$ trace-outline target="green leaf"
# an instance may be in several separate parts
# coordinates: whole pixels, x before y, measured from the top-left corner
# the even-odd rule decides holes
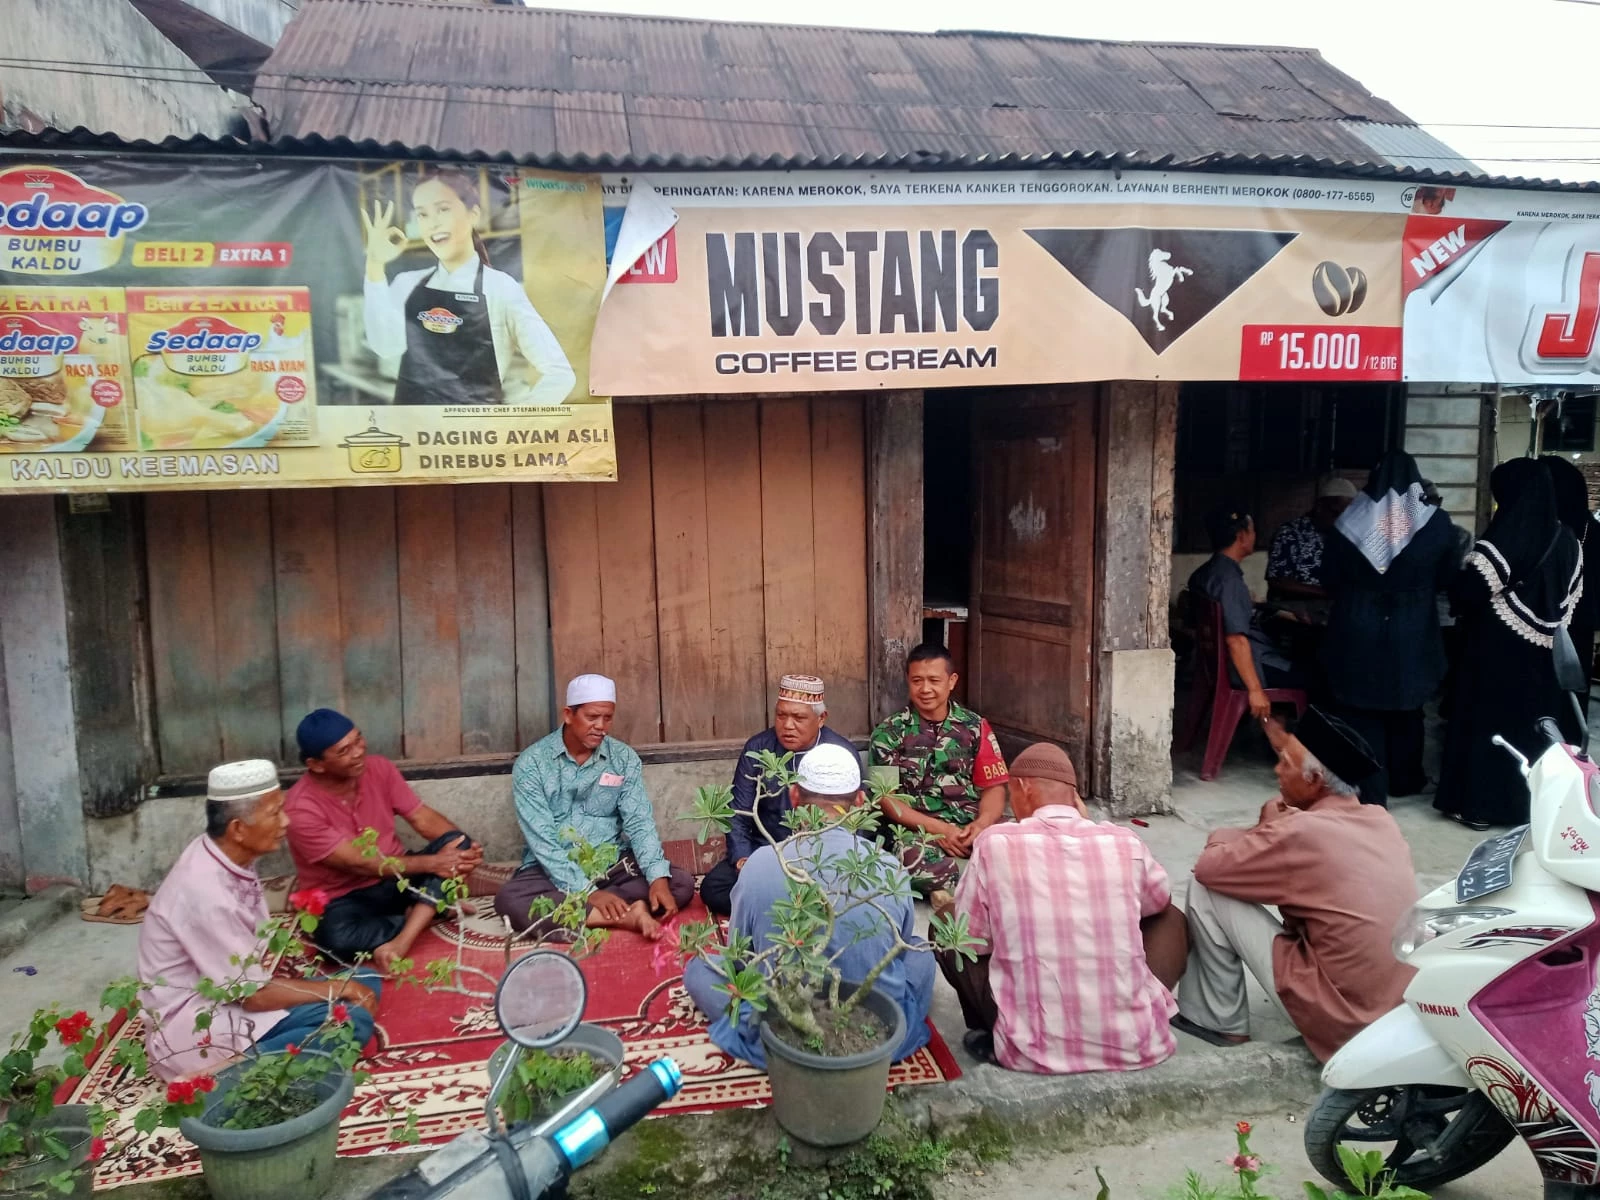
[[[147,1135],[154,1132],[162,1122],[162,1114],[159,1108],[152,1106],[141,1109],[134,1117],[134,1127],[137,1132]]]

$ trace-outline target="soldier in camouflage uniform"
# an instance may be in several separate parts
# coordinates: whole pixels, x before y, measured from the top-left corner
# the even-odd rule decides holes
[[[915,846],[902,847],[902,860],[922,889],[953,885],[960,860],[969,857],[976,836],[1003,816],[1008,771],[997,741],[986,720],[955,702],[950,695],[958,678],[947,648],[931,643],[920,645],[908,655],[907,672],[910,705],[883,721],[871,735],[871,764],[898,769],[897,799],[884,802],[885,816],[892,826],[924,831],[935,839],[935,847],[925,853]]]

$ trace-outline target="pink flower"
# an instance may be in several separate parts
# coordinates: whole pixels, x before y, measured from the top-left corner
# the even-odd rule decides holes
[[[342,1002],[334,1004],[331,1011],[332,1018],[335,1023],[344,1024],[349,1018],[349,1011],[347,1005]]]
[[[1252,1127],[1250,1123],[1246,1121],[1239,1121],[1236,1125],[1236,1132],[1240,1135],[1247,1136],[1252,1132]]]
[[[676,922],[662,925],[651,954],[651,963],[653,971],[659,978],[680,967],[680,935]]]
[[[1226,1161],[1237,1174],[1258,1172],[1261,1167],[1261,1160],[1258,1156],[1246,1154],[1236,1154]]]
[[[210,1093],[215,1089],[216,1083],[214,1078],[209,1075],[205,1075],[198,1078],[194,1081],[196,1090],[201,1093]]]
[[[300,1047],[296,1044],[290,1043],[285,1046],[285,1053],[291,1056],[296,1056],[301,1052]]]
[[[101,1137],[94,1137],[91,1141],[89,1150],[88,1159],[91,1162],[97,1162],[104,1156],[107,1146],[105,1139]]]

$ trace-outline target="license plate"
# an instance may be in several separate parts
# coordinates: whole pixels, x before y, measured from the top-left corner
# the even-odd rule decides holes
[[[1456,879],[1456,902],[1461,905],[1511,886],[1515,859],[1529,830],[1529,825],[1522,825],[1502,835],[1485,840],[1474,849]]]

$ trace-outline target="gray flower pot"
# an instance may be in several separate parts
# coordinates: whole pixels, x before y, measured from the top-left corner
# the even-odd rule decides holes
[[[87,1159],[94,1135],[89,1123],[90,1106],[80,1105],[60,1105],[31,1125],[32,1130],[54,1133],[65,1144],[69,1152],[66,1161],[48,1157],[0,1172],[0,1200],[43,1200],[47,1197],[57,1200],[84,1200],[93,1193],[93,1170]],[[65,1170],[77,1170],[71,1192],[61,1193],[48,1186],[47,1180]]]
[[[221,1071],[202,1115],[180,1120],[180,1132],[199,1149],[206,1184],[215,1200],[316,1200],[330,1188],[335,1165],[339,1118],[354,1092],[354,1075],[336,1066],[312,1085],[321,1101],[313,1110],[277,1125],[247,1131],[222,1128],[226,1097],[249,1064],[240,1063]]]
[[[611,1030],[585,1022],[579,1024],[565,1040],[549,1048],[550,1052],[586,1052],[607,1067],[594,1084],[562,1098],[557,1110],[535,1121],[534,1130],[538,1135],[551,1132],[611,1090],[620,1080],[625,1048],[621,1040]],[[507,1056],[518,1049],[516,1043],[506,1041],[493,1052],[487,1065],[487,1071],[491,1080],[498,1079]],[[498,1096],[493,1100],[498,1106]]]
[[[905,1038],[906,1021],[898,1005],[875,989],[860,1004],[879,1017],[891,1031],[885,1041],[874,1049],[850,1056],[830,1057],[792,1046],[775,1035],[764,1020],[759,1029],[766,1052],[775,1119],[789,1134],[813,1146],[830,1147],[857,1142],[871,1133],[881,1118],[886,1099],[887,1081],[893,1052]],[[853,994],[854,984],[843,984],[840,995]]]

